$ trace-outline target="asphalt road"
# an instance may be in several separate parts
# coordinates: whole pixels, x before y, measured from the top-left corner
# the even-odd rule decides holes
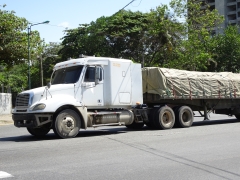
[[[191,128],[184,129],[158,130],[151,130],[146,127],[139,131],[131,131],[123,126],[112,127],[104,127],[95,129],[81,130],[78,136],[72,139],[57,139],[52,131],[43,139],[37,139],[28,134],[27,130],[23,128],[17,128],[12,125],[4,125],[0,126],[0,178],[17,179],[21,180],[36,179],[36,180],[63,179],[110,180],[128,179],[135,180],[157,179],[172,180],[180,179],[187,180],[203,180],[240,179],[240,122],[234,118],[230,118],[226,116],[215,116],[211,116],[212,121],[201,121],[195,122]]]

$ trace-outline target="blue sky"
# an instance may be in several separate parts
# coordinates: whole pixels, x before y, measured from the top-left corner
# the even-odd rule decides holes
[[[0,5],[6,4],[5,10],[13,10],[17,13],[14,14],[19,17],[23,17],[33,24],[43,22],[47,20],[51,22],[48,24],[43,24],[32,26],[32,30],[36,30],[40,32],[41,38],[45,40],[47,43],[52,42],[61,42],[60,37],[61,39],[64,35],[63,31],[67,28],[69,29],[76,28],[81,24],[85,23],[89,23],[93,21],[102,16],[110,16],[128,4],[132,0],[0,0]],[[149,12],[150,9],[158,6],[161,4],[168,4],[171,0],[136,0],[126,8],[128,10],[145,12]]]

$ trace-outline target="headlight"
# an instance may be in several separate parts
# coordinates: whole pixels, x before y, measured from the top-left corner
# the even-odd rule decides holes
[[[37,105],[33,107],[32,111],[41,110],[42,110],[47,106],[44,104],[37,104]]]

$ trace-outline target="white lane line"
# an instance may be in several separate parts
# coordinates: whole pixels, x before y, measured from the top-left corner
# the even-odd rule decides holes
[[[15,177],[10,174],[6,172],[0,171],[0,179],[3,178],[4,178]]]

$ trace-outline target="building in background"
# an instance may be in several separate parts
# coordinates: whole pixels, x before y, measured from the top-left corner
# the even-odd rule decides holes
[[[210,7],[210,9],[217,9],[219,13],[219,14],[224,16],[224,21],[220,26],[220,28],[216,28],[214,33],[222,33],[225,28],[230,24],[231,25],[240,25],[240,0],[198,0],[203,2],[203,9],[206,2]]]

